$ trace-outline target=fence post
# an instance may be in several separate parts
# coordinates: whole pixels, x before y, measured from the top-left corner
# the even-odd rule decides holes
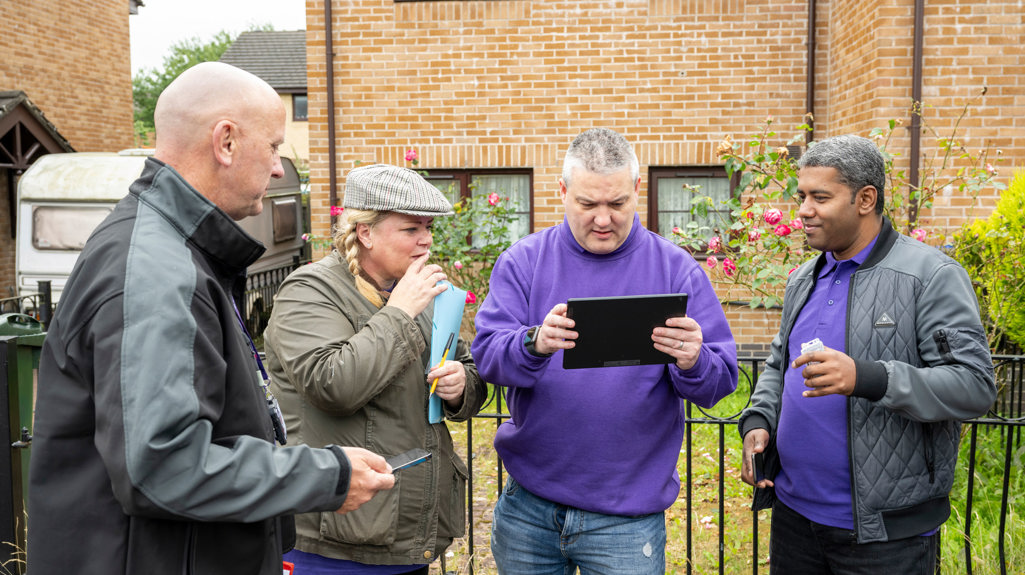
[[[51,280],[41,280],[37,282],[39,297],[39,320],[42,325],[44,330],[48,330],[52,317],[52,301]]]

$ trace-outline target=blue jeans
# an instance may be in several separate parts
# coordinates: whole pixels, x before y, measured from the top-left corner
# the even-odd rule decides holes
[[[928,536],[915,536],[893,541],[858,544],[854,531],[822,525],[809,520],[777,500],[773,506],[771,522],[770,547],[770,574],[775,575],[877,575],[891,573],[905,575],[934,575],[938,548],[938,532]]]
[[[495,507],[491,538],[491,548],[500,575],[570,575],[578,569],[581,575],[601,574],[608,575],[664,575],[666,534],[664,513],[630,517],[600,514],[557,504],[532,494],[522,487],[510,475],[504,490]]]

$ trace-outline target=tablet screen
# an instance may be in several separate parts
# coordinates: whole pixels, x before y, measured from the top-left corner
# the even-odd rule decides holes
[[[686,314],[687,294],[660,294],[654,295],[584,298],[569,298],[567,316],[575,321],[575,330],[578,334],[575,347],[563,352],[563,369],[627,366],[671,363],[675,361],[671,356],[655,349],[651,336],[654,327],[665,326],[666,320],[672,317],[680,317]]]

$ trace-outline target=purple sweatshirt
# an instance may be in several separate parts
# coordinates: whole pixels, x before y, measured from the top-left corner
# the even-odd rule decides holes
[[[617,515],[640,515],[664,511],[675,502],[681,485],[676,469],[683,438],[686,400],[708,408],[737,388],[736,347],[721,306],[705,273],[688,252],[642,227],[636,214],[632,229],[625,243],[611,254],[595,255],[578,246],[566,222],[521,239],[498,258],[490,280],[490,292],[476,316],[477,333],[471,352],[483,378],[506,388],[511,419],[499,426],[494,445],[511,475],[527,490],[550,501],[593,512]],[[527,328],[541,323],[551,308],[569,298],[648,294],[688,293],[688,315],[700,324],[704,340],[698,362],[691,370],[681,371],[674,364],[563,370],[561,350],[547,359],[530,355],[522,344]]]

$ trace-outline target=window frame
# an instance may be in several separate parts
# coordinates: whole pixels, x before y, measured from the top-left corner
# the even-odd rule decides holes
[[[308,122],[308,93],[293,93],[292,96],[292,120],[296,122]],[[297,113],[296,99],[301,97],[306,99],[306,116],[299,117]]]
[[[679,166],[648,166],[648,229],[659,234],[659,220],[658,181],[663,178],[707,177],[711,178],[718,177],[727,178],[726,166],[720,165],[683,165]],[[739,176],[735,174],[727,179],[731,196],[736,198],[738,194]],[[707,253],[704,247],[696,254],[702,254]]]
[[[473,176],[490,175],[526,175],[528,179],[528,205],[527,209],[528,223],[528,235],[534,232],[534,170],[530,168],[471,168],[467,169],[424,169],[428,179],[440,179],[453,180],[459,182],[459,200],[470,198],[471,194],[470,184]]]

